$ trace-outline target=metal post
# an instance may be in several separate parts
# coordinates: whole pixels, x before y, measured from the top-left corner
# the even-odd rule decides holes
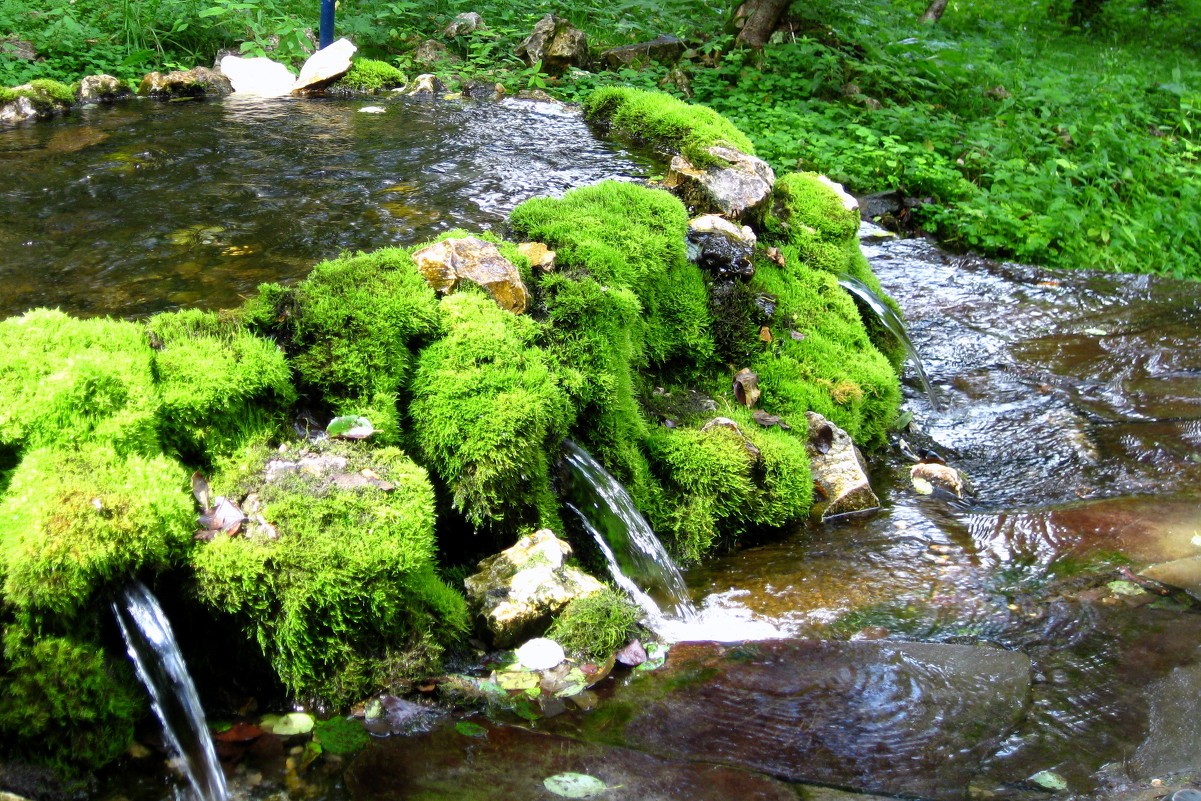
[[[335,0],[321,0],[321,5],[319,29],[319,48],[323,49],[333,43],[334,36]]]

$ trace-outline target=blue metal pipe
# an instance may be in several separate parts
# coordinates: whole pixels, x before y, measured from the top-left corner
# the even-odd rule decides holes
[[[334,38],[335,14],[335,0],[321,0],[321,5],[319,29],[319,48],[323,49],[333,43]]]

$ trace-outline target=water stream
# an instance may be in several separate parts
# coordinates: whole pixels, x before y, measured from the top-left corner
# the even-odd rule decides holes
[[[138,675],[149,694],[153,708],[162,725],[163,732],[172,750],[179,758],[179,765],[198,801],[226,801],[228,797],[225,776],[218,761],[196,690],[165,614],[152,593],[141,582],[132,582],[111,605]]]

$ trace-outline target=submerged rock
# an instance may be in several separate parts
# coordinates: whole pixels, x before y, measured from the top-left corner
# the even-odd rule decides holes
[[[738,226],[718,215],[708,214],[690,220],[687,238],[689,259],[716,277],[735,277],[750,278],[754,273],[752,257],[757,238],[750,226]]]
[[[809,428],[808,450],[815,487],[820,497],[813,506],[812,513],[820,516],[823,521],[835,516],[878,509],[881,504],[871,487],[856,447],[846,432],[815,412],[806,412]]]
[[[190,97],[223,96],[233,92],[231,81],[225,76],[213,70],[199,66],[187,71],[173,71],[165,74],[155,71],[144,76],[138,90],[139,95],[160,99]]]
[[[775,176],[770,166],[762,160],[732,148],[715,145],[708,148],[708,152],[716,160],[715,164],[703,169],[695,166],[682,156],[674,156],[663,184],[679,196],[688,205],[698,211],[718,214],[737,222],[751,222],[758,218],[770,203]]]
[[[1024,714],[1028,699],[1031,666],[1027,655],[998,649],[933,643],[850,642],[777,640],[746,644],[680,643],[673,647],[665,666],[618,689],[609,703],[617,708],[605,720],[625,720],[620,730],[604,731],[603,737],[662,757],[751,768],[789,781],[822,783],[869,793],[961,801],[983,758],[993,753]]]
[[[292,90],[296,92],[318,90],[328,85],[347,73],[351,67],[351,59],[357,49],[348,39],[342,38],[313,54],[304,64]]]
[[[584,67],[588,63],[589,53],[586,35],[564,19],[552,14],[548,14],[537,23],[529,36],[519,44],[514,54],[530,65],[540,63],[543,71],[551,75],[560,75],[570,67]]]
[[[542,529],[521,539],[514,546],[479,562],[479,572],[464,581],[471,607],[481,615],[496,644],[501,647],[511,646],[545,630],[552,618],[573,600],[605,589],[600,582],[577,568],[566,565],[563,561],[572,554],[571,546],[547,529]]]
[[[113,76],[105,74],[86,76],[81,82],[76,93],[77,102],[84,103],[111,102],[131,96],[134,92],[125,82]]]
[[[471,281],[484,288],[502,308],[517,314],[523,313],[529,301],[529,293],[515,266],[502,256],[497,245],[472,237],[443,240],[413,253],[412,258],[430,286],[443,294],[451,293],[461,280]]]

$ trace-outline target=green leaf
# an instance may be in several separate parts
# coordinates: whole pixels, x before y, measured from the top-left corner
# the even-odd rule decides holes
[[[327,427],[327,435],[331,437],[339,437],[347,439],[363,439],[374,433],[374,428],[367,418],[356,415],[346,415],[334,418]]]
[[[314,728],[315,722],[311,715],[303,713],[292,713],[281,716],[271,727],[271,731],[278,736],[287,736],[307,734]]]
[[[461,721],[455,724],[456,731],[463,736],[474,737],[485,737],[488,731],[481,725],[467,721]]]
[[[562,797],[575,799],[592,797],[601,793],[608,789],[603,781],[587,774],[573,773],[561,773],[544,779],[543,783],[547,790]]]

